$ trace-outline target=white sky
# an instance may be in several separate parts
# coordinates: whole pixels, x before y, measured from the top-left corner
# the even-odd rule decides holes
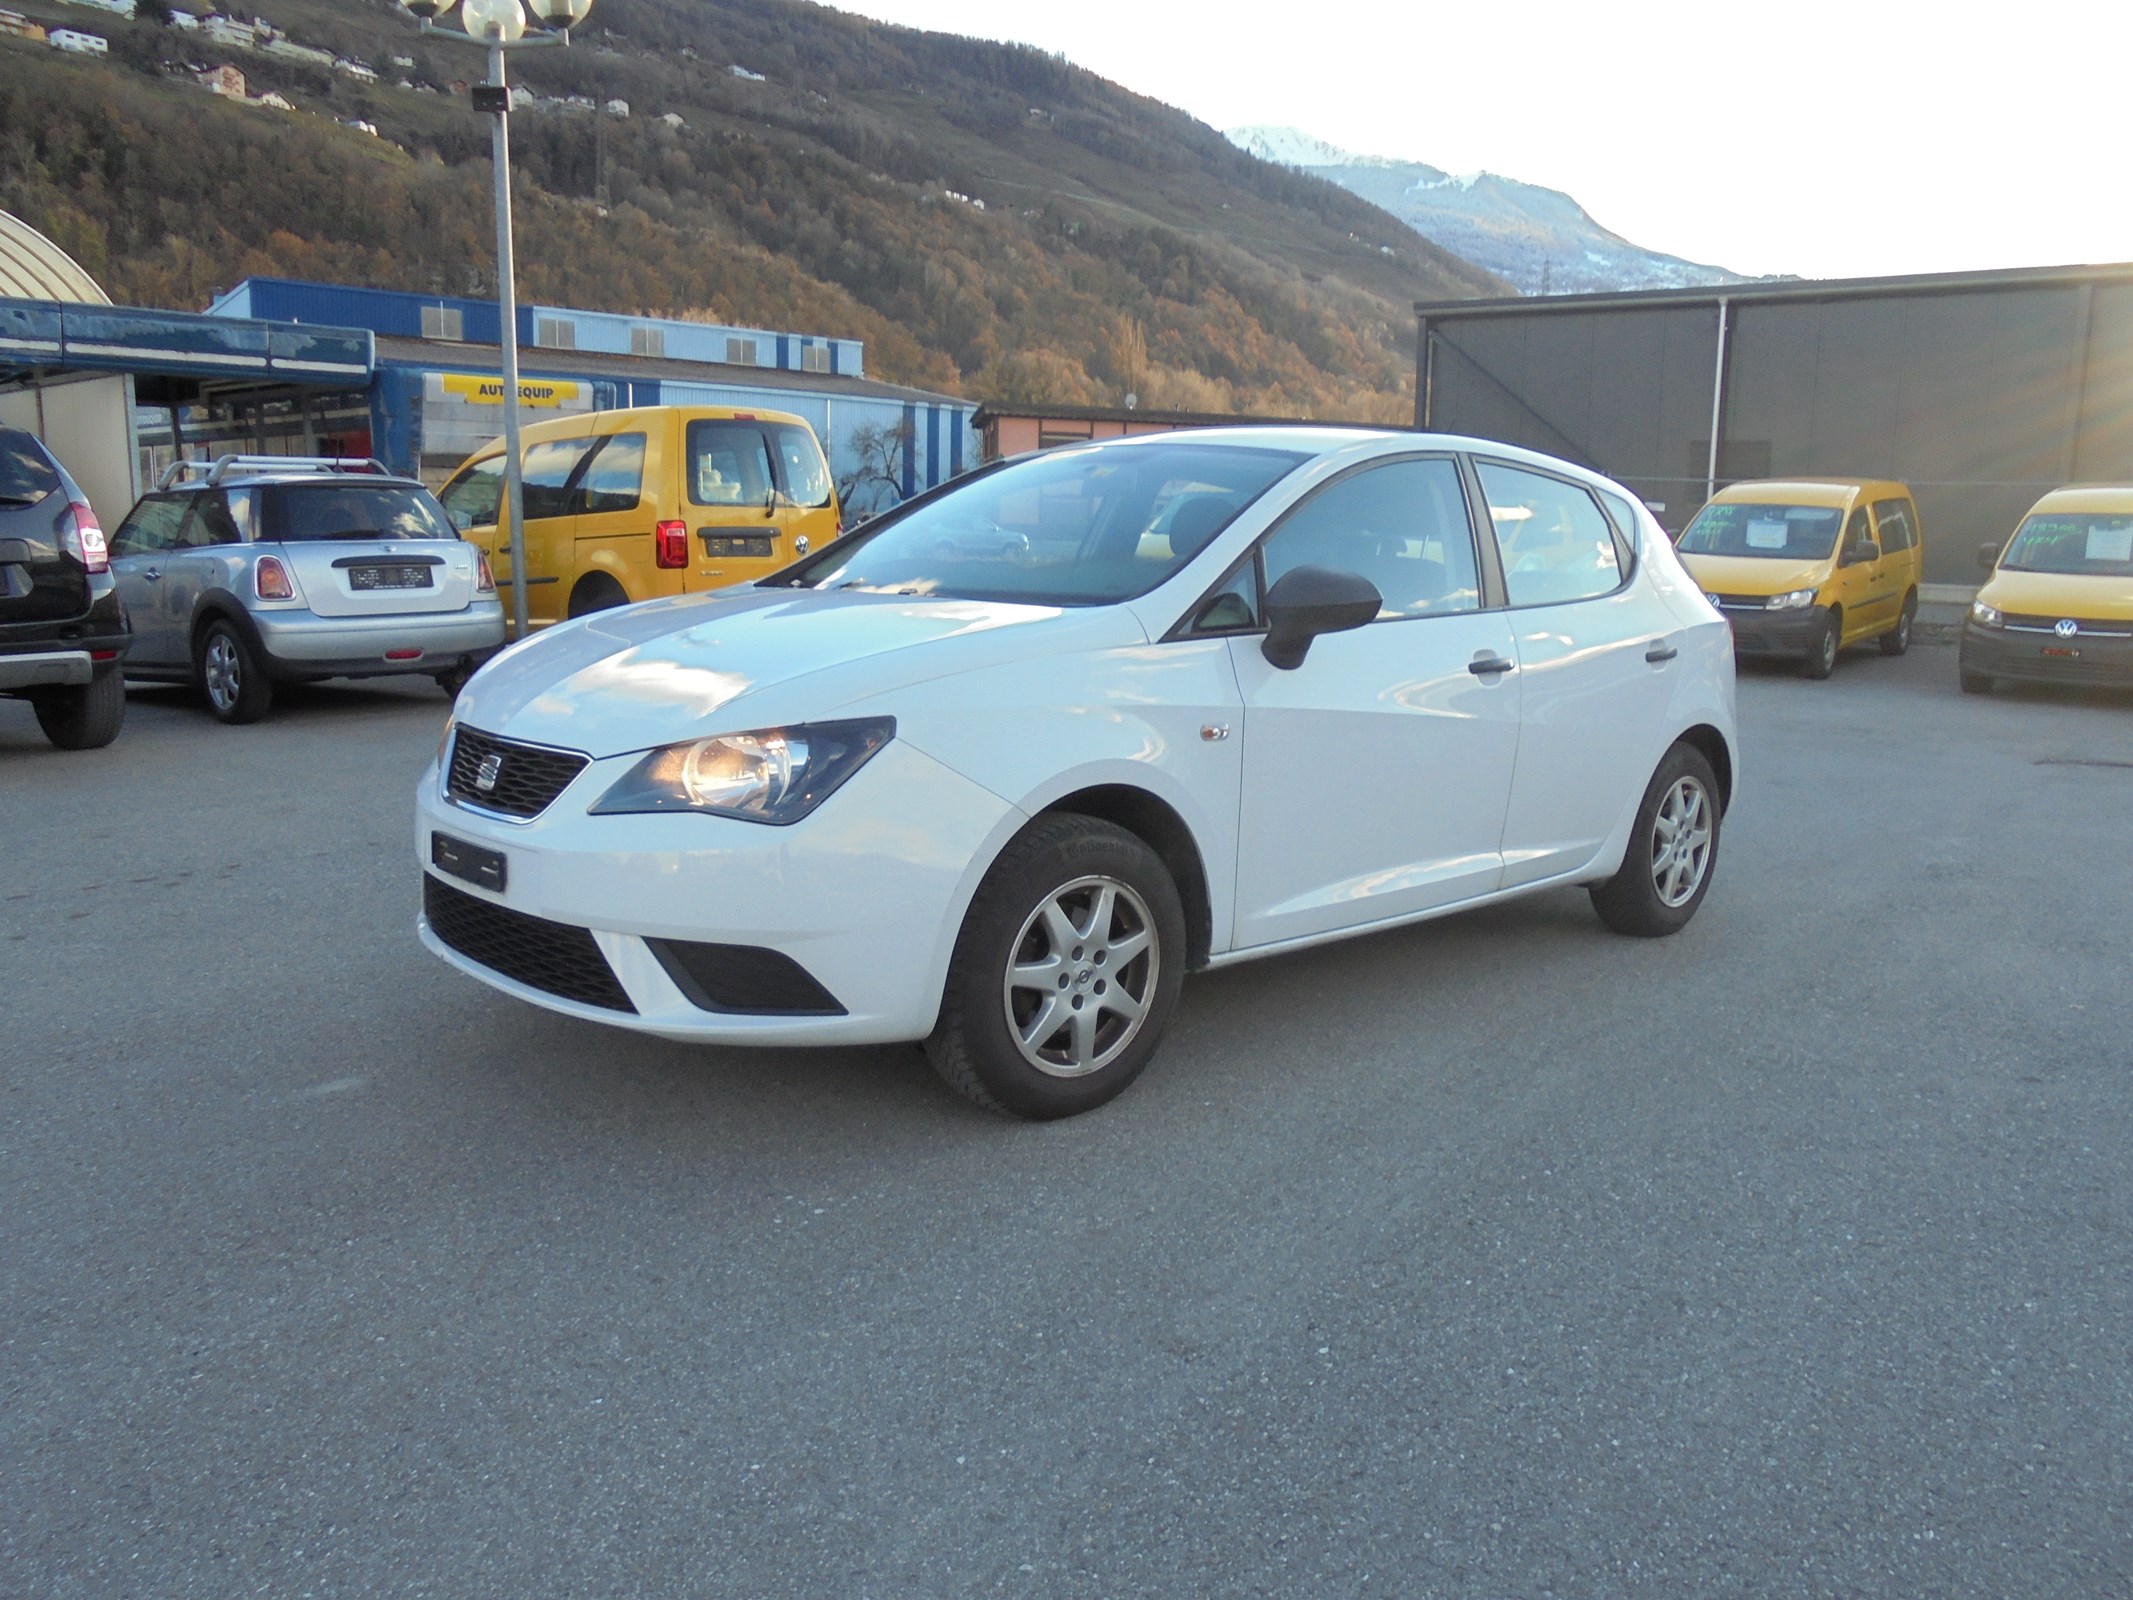
[[[1568,191],[1602,224],[1646,247],[1746,272],[1846,276],[2133,259],[2133,5],[2124,0],[2037,0],[2021,5],[1895,0],[1657,0],[1644,4],[1484,3],[1194,4],[1181,0],[1069,0],[1038,5],[987,0],[844,0],[841,8],[906,25],[1032,43],[1222,128],[1254,123],[1288,124],[1355,151],[1418,159],[1456,173],[1482,169]]]

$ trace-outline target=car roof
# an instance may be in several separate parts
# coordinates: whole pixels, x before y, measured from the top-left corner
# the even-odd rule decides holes
[[[225,489],[283,484],[322,485],[354,485],[372,487],[422,488],[420,481],[410,477],[364,472],[327,473],[291,470],[286,472],[254,471],[236,472],[212,485],[203,479],[194,479],[174,484],[157,492],[175,494],[192,493],[210,489]]]
[[[2133,485],[2087,484],[2065,486],[2047,493],[2031,509],[2031,514],[2046,512],[2114,514],[2133,514]]]
[[[1778,500],[1812,506],[1842,507],[1857,499],[1909,498],[1911,492],[1906,484],[1893,480],[1825,477],[1742,481],[1730,484],[1712,497],[1712,503],[1763,503]]]

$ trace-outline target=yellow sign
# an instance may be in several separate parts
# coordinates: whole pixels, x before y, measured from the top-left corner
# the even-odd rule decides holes
[[[505,387],[500,377],[468,374],[431,374],[430,378],[440,398],[447,396],[478,405],[501,406]],[[581,395],[584,385],[570,381],[521,379],[519,385],[519,404],[524,407],[542,409],[583,409],[587,399]]]

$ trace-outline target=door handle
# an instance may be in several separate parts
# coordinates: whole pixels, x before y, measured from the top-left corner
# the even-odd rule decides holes
[[[1645,660],[1649,663],[1659,664],[1675,659],[1679,653],[1678,648],[1663,640],[1652,642],[1645,655]]]
[[[159,580],[162,575],[159,568],[150,567],[143,570],[141,576],[147,580]]]
[[[1477,677],[1486,677],[1508,672],[1514,670],[1514,663],[1492,653],[1485,652],[1476,656],[1470,663],[1468,670]]]

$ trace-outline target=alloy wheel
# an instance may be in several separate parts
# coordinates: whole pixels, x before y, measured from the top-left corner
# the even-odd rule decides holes
[[[1140,1032],[1157,989],[1161,955],[1154,917],[1134,888],[1106,875],[1080,877],[1049,893],[1028,916],[1012,946],[1001,990],[1008,1028],[1023,1058],[1040,1071],[1054,1077],[1081,1077],[1098,1071],[1117,1058]]]
[[[1656,815],[1652,843],[1652,879],[1660,901],[1669,909],[1681,907],[1695,895],[1709,867],[1713,834],[1710,800],[1704,786],[1694,777],[1682,777],[1669,790]]]
[[[227,713],[236,705],[242,690],[241,665],[235,641],[227,634],[218,632],[208,641],[205,652],[204,685],[210,700],[217,711]]]

